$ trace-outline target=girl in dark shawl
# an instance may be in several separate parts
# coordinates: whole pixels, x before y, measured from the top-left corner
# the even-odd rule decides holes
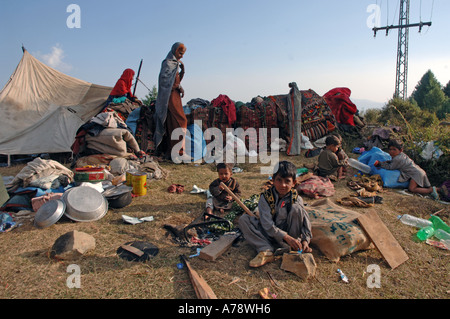
[[[154,136],[155,148],[159,147],[165,135],[167,141],[168,147],[166,155],[170,154],[172,149],[177,143],[182,142],[182,147],[177,159],[184,160],[189,160],[192,158],[187,154],[183,154],[185,139],[184,137],[187,130],[187,119],[184,112],[181,99],[184,95],[184,91],[180,84],[185,72],[183,63],[180,61],[186,50],[184,44],[178,42],[173,45],[171,50],[165,59],[162,63],[159,77],[158,92],[157,99],[155,103],[155,120],[156,126]],[[178,128],[183,128],[184,135],[178,140],[171,140],[172,131]],[[177,71],[180,66],[180,72]]]

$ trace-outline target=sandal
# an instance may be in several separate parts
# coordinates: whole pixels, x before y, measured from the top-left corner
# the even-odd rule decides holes
[[[437,200],[435,201],[439,200],[439,195],[437,191],[435,186],[433,186],[433,189],[430,195],[432,199]]]

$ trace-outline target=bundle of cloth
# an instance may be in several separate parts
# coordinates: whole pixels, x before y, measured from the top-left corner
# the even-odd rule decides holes
[[[350,100],[351,90],[348,88],[343,87],[341,88],[335,88],[329,91],[323,96],[333,113],[338,123],[341,124],[355,126],[354,117],[358,110],[356,105]]]
[[[109,112],[107,111],[100,113],[94,117],[86,124],[81,127],[77,136],[76,144],[77,148],[73,147],[74,154],[77,154],[76,160],[82,156],[97,154],[108,154],[123,157],[134,157],[141,153],[140,147],[135,138],[132,132],[118,113],[114,111]]]

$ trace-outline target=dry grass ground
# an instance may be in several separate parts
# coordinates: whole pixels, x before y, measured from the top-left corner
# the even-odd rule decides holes
[[[1,240],[0,251],[0,299],[196,299],[186,268],[180,269],[176,267],[181,254],[189,255],[196,253],[189,248],[181,247],[167,237],[163,224],[187,224],[202,214],[205,201],[205,194],[190,194],[193,184],[205,189],[217,174],[210,165],[179,165],[161,163],[170,174],[166,180],[150,181],[147,196],[134,198],[130,205],[122,209],[110,209],[107,215],[99,221],[88,223],[77,223],[62,219],[57,224],[45,229],[34,228],[31,220],[23,222],[21,226],[0,235]],[[450,210],[449,206],[425,198],[403,195],[391,190],[382,194],[384,202],[376,207],[378,214],[409,256],[409,260],[392,271],[377,250],[360,251],[344,257],[338,263],[330,262],[317,248],[312,252],[318,265],[316,279],[304,281],[295,275],[280,269],[280,260],[257,269],[249,268],[248,263],[256,254],[245,241],[230,249],[213,263],[196,258],[190,258],[191,265],[207,282],[220,299],[260,299],[258,292],[266,286],[281,299],[448,299],[450,295],[449,272],[449,252],[423,243],[414,242],[413,237],[416,230],[399,222],[396,215],[406,213],[425,218],[437,211],[443,209],[439,216],[448,223]],[[96,237],[96,248],[76,261],[55,261],[48,256],[49,250],[58,237],[72,230],[82,231]],[[159,254],[146,263],[125,261],[117,256],[116,251],[123,243],[137,240],[149,241],[159,248]],[[242,185],[243,197],[247,198],[258,192],[268,176],[259,174],[259,164],[240,164],[244,171],[235,175]],[[77,264],[81,270],[81,288],[68,288],[66,282],[71,273],[67,272],[68,264]],[[380,265],[381,273],[381,288],[368,288],[367,281],[370,275],[366,268],[372,264]],[[155,221],[134,225],[125,224],[122,220],[122,214],[138,217],[153,216]],[[352,193],[343,180],[335,183],[336,195],[330,199],[335,201]],[[316,159],[307,159],[303,155],[294,157],[281,156],[293,162],[299,167]],[[167,193],[167,187],[174,183],[185,185],[185,192],[180,194]],[[12,176],[19,172],[23,165],[0,169],[2,176]],[[342,283],[336,271],[341,268],[350,280],[349,284]],[[364,213],[365,208],[354,208],[357,212]],[[312,199],[304,198],[305,203],[312,203]],[[270,282],[269,273],[276,283]]]

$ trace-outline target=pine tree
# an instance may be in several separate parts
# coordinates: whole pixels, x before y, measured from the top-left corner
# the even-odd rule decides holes
[[[445,86],[443,90],[445,95],[449,98],[450,98],[450,81],[449,81],[446,86]]]
[[[151,102],[156,100],[158,93],[158,91],[156,86],[155,84],[152,88],[152,89],[142,100],[143,104],[150,106]]]
[[[412,99],[417,102],[418,106],[422,109],[434,113],[442,113],[438,111],[440,111],[445,103],[447,98],[445,95],[441,85],[431,70],[428,70],[421,79],[415,88],[414,92],[412,94]]]

